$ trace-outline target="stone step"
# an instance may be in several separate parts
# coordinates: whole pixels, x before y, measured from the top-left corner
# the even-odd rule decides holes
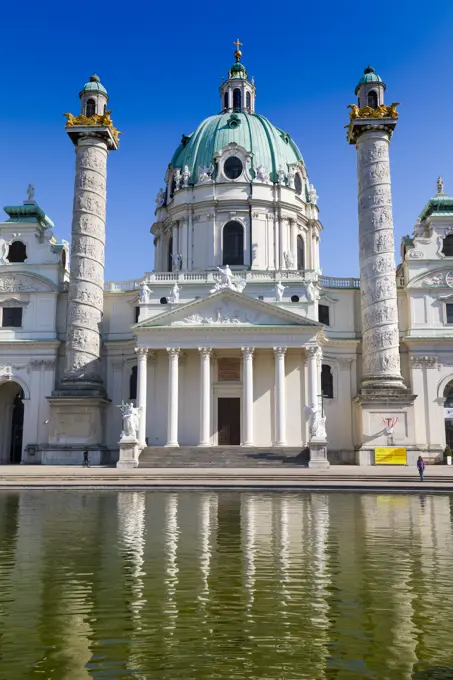
[[[255,447],[241,447],[236,447],[146,447],[140,455],[139,468],[155,467],[153,468],[217,467],[221,468],[228,467],[238,468],[243,467],[274,467],[282,465],[295,467],[306,466],[309,458],[308,451],[303,450],[299,447],[265,448]]]

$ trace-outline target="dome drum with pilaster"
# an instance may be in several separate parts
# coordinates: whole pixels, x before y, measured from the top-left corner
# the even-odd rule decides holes
[[[364,74],[360,79],[355,89],[355,93],[358,97],[358,103],[359,109],[368,106],[375,108],[384,104],[384,94],[386,87],[380,76],[376,73],[374,68],[370,65],[364,70]]]

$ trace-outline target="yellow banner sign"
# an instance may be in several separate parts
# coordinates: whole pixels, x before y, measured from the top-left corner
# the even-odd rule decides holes
[[[381,448],[375,448],[375,464],[388,465],[407,465],[407,452],[406,448],[390,447],[383,447]]]

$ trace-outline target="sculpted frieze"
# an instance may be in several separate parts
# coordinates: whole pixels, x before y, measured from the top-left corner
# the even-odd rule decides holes
[[[98,309],[102,309],[103,305],[103,291],[97,286],[91,286],[85,282],[71,282],[70,287],[70,297],[72,301],[84,303],[94,306]]]
[[[384,141],[379,140],[374,142],[371,146],[365,147],[364,144],[361,144],[359,150],[359,161],[361,165],[383,160],[387,161],[388,157],[388,144]]]
[[[365,352],[374,352],[380,350],[399,346],[399,332],[397,327],[383,328],[376,327],[370,330],[365,331],[363,335],[363,346]]]
[[[415,355],[410,357],[411,364],[413,368],[426,368],[431,369],[438,368],[438,356],[421,356]]]
[[[96,331],[90,329],[73,326],[69,328],[67,335],[67,343],[74,349],[80,349],[87,353],[97,356],[99,355],[100,340],[99,335]]]
[[[102,149],[93,147],[86,147],[82,146],[77,148],[77,172],[82,167],[84,167],[95,170],[104,174],[106,173],[106,166],[107,152]]]
[[[0,293],[11,292],[32,292],[49,291],[50,287],[43,282],[24,274],[0,274]]]
[[[376,183],[386,183],[390,181],[389,163],[385,161],[386,162],[377,162],[360,168],[359,181],[359,189],[363,190],[366,187],[371,186]]]
[[[70,323],[78,324],[90,326],[94,326],[100,322],[100,311],[92,307],[81,304],[72,305],[70,309],[69,318]]]
[[[377,375],[381,374],[388,375],[399,375],[400,371],[400,362],[399,353],[392,350],[376,353],[372,353],[368,355],[364,355],[364,375]]]
[[[95,173],[90,170],[83,169],[78,173],[76,175],[76,188],[81,189],[87,189],[101,194],[101,195],[105,193],[106,189],[106,180],[103,176],[98,173]]]
[[[362,281],[362,296],[363,304],[367,305],[386,299],[396,298],[396,284],[394,275],[390,276],[383,276],[377,279],[368,280],[364,279]]]
[[[76,254],[90,257],[98,262],[104,262],[104,246],[96,239],[91,238],[86,235],[77,235],[79,236],[74,236],[72,241],[73,255]]]
[[[76,221],[74,225],[75,231],[89,235],[94,236],[104,243],[105,239],[105,225],[103,220],[97,216],[84,214],[85,213],[76,213]]]
[[[388,206],[379,206],[381,207],[374,208],[368,211],[362,211],[359,218],[361,233],[372,230],[385,229],[391,229],[393,224],[393,220],[391,208]]]
[[[363,314],[363,329],[364,331],[376,325],[388,323],[397,323],[397,309],[396,305],[390,305],[385,302],[383,302],[366,309]]]
[[[385,274],[394,274],[395,270],[394,253],[388,253],[383,255],[379,255],[369,259],[366,263],[366,265],[361,268],[361,275],[365,278],[369,278]]]
[[[372,190],[368,189],[363,189],[363,194],[360,195],[359,206],[360,210],[366,210],[374,207],[386,205],[391,205],[391,196],[390,185],[380,185],[372,188]]]
[[[368,255],[377,254],[385,252],[391,252],[393,256],[394,248],[394,239],[393,230],[381,230],[376,232],[371,232],[361,233],[359,238],[360,244],[360,258],[362,259]]]
[[[94,196],[90,194],[80,194],[75,196],[75,210],[82,210],[90,212],[100,217],[104,218],[105,214],[105,201],[103,197],[98,196]]]

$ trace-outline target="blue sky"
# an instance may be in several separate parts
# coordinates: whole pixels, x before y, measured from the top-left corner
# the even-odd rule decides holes
[[[243,44],[243,61],[257,85],[257,110],[292,135],[302,151],[310,178],[319,193],[320,218],[323,224],[321,263],[325,275],[358,276],[358,265],[355,148],[347,146],[344,127],[348,120],[347,104],[355,101],[354,88],[368,62],[372,64],[387,84],[386,102],[400,101],[400,119],[391,147],[394,213],[397,244],[401,236],[412,231],[416,217],[435,190],[437,175],[443,175],[446,189],[453,193],[453,89],[451,85],[451,37],[453,33],[453,1],[439,0],[430,5],[420,0],[394,0],[392,4],[360,3],[353,5],[335,0],[314,2],[258,3],[173,2],[92,3],[83,8],[71,3],[23,0],[3,8],[0,50],[3,78],[0,112],[0,206],[21,203],[28,183],[34,183],[38,203],[55,222],[57,237],[70,239],[73,180],[75,156],[64,130],[63,112],[79,112],[78,92],[94,70],[98,73],[109,92],[115,125],[124,132],[120,149],[109,157],[106,280],[136,278],[153,268],[153,245],[149,229],[154,220],[155,197],[182,133],[191,133],[202,119],[219,111],[218,86],[233,61],[234,41],[238,36]]]

